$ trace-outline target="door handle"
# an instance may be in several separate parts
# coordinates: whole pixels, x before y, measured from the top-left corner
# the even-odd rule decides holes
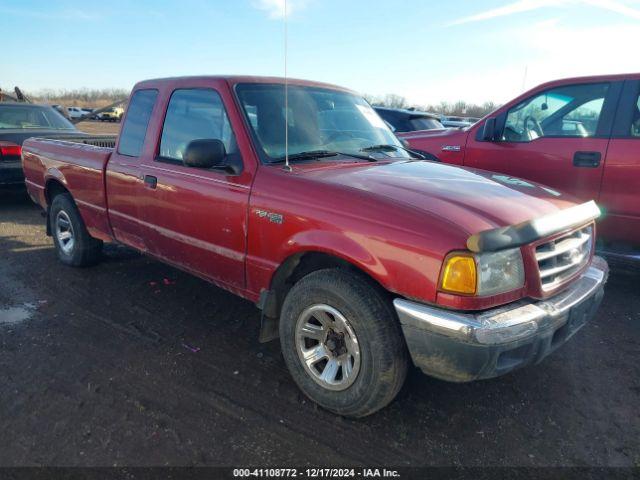
[[[573,165],[576,167],[597,168],[600,164],[602,156],[600,152],[575,152],[573,159]]]
[[[156,189],[157,185],[157,177],[148,175],[144,175],[144,180],[145,186],[152,189]]]

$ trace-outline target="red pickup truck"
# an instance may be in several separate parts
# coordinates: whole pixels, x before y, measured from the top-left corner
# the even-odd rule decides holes
[[[410,359],[428,375],[459,382],[492,377],[538,362],[573,335],[597,310],[608,274],[607,263],[593,254],[597,206],[592,202],[582,204],[538,186],[497,178],[489,173],[422,160],[407,151],[363,98],[340,87],[303,81],[248,77],[196,77],[145,81],[135,85],[114,149],[51,139],[29,139],[23,146],[23,165],[29,194],[47,213],[47,227],[61,262],[77,267],[97,263],[103,242],[119,242],[201,277],[256,303],[262,311],[261,340],[279,337],[285,362],[298,385],[309,397],[329,410],[348,416],[366,416],[391,402],[403,383]]]
[[[543,84],[523,94],[474,125],[463,130],[428,131],[399,134],[414,149],[428,154],[444,162],[478,168],[538,182],[583,200],[597,200],[605,213],[599,225],[600,249],[610,255],[640,260],[640,74],[565,79]]]

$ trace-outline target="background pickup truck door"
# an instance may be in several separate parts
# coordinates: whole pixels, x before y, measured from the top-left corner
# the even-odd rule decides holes
[[[636,252],[640,247],[640,80],[628,80],[625,84],[622,96],[619,105],[607,156],[600,199],[600,204],[605,208],[605,214],[599,225],[602,236],[611,241],[622,241],[636,248]]]
[[[220,94],[215,89],[194,87],[165,92],[169,99],[163,99],[162,104],[168,105],[164,122],[159,122],[157,129],[158,142],[155,158],[145,161],[142,167],[144,182],[141,204],[147,247],[152,254],[228,289],[244,288],[244,262],[246,253],[247,213],[252,175],[242,164],[242,157]],[[188,167],[181,160],[189,142],[197,139],[220,139],[225,145],[228,163],[239,165],[242,172],[234,174],[223,168],[208,169]]]
[[[117,145],[107,164],[106,173],[106,187],[110,223],[116,239],[121,242],[142,251],[146,250],[144,238],[140,222],[140,209],[139,196],[142,189],[141,162],[144,157],[151,154],[146,146],[145,139],[148,127],[158,96],[158,91],[154,89],[142,89],[134,92],[130,100]]]
[[[611,130],[622,82],[604,82],[600,83],[566,85],[537,92],[525,100],[504,109],[496,118],[501,132],[500,140],[492,142],[483,141],[481,136],[483,124],[469,134],[464,163],[469,166],[502,173],[535,181],[586,200],[598,198]]]

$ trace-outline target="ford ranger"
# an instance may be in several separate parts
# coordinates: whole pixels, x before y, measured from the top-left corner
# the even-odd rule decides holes
[[[425,131],[398,135],[414,149],[443,162],[488,170],[541,183],[559,191],[571,194],[584,201],[596,199],[605,212],[599,226],[599,248],[613,258],[640,260],[640,74],[631,74],[567,79],[546,83],[527,92],[500,108],[478,123],[464,130]]]
[[[538,362],[569,339],[597,310],[608,274],[607,264],[593,253],[598,208],[594,202],[581,203],[533,184],[524,187],[512,178],[420,159],[405,149],[363,97],[343,88],[305,81],[250,77],[194,77],[144,81],[134,86],[115,148],[50,139],[27,139],[22,155],[28,193],[46,211],[47,225],[61,263],[79,267],[97,263],[103,242],[118,242],[198,276],[256,303],[262,312],[261,341],[279,337],[285,363],[302,391],[318,404],[340,415],[362,417],[389,404],[401,387],[411,361],[429,375],[458,383],[489,378]]]

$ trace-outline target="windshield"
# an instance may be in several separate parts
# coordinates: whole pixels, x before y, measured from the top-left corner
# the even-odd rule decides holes
[[[65,130],[75,130],[75,126],[68,121],[59,113],[50,107],[27,105],[20,105],[6,104],[0,106],[0,129],[42,129]]]
[[[315,87],[288,86],[288,153],[293,156],[304,152],[323,151],[339,152],[356,155],[365,148],[380,145],[390,145],[399,147],[370,153],[375,156],[409,158],[409,154],[402,150],[402,146],[385,123],[364,99],[350,93]],[[261,148],[263,160],[267,162],[281,161],[285,154],[285,105],[284,84],[237,84],[236,91],[252,130],[254,138]]]

